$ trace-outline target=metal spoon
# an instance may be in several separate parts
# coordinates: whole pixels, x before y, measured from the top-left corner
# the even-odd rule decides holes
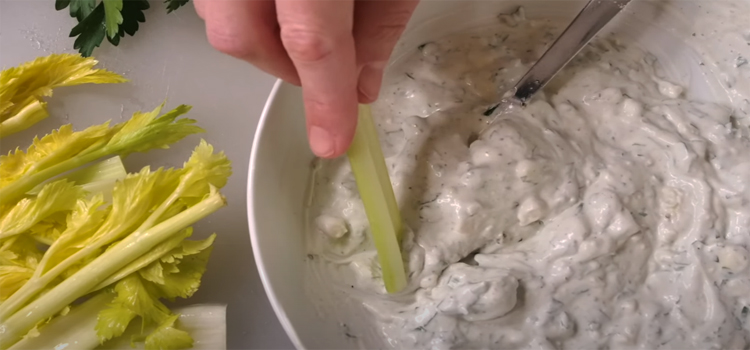
[[[492,124],[497,117],[508,112],[515,106],[523,106],[536,92],[540,90],[569,62],[581,51],[596,34],[632,0],[590,0],[572,22],[534,65],[522,78],[511,91],[505,94],[502,100],[484,113],[485,117],[495,115],[488,124]]]

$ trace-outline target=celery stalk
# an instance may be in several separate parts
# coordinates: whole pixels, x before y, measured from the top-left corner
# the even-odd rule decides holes
[[[174,313],[179,315],[179,328],[188,332],[195,341],[191,350],[226,350],[226,305],[212,304],[197,304],[173,309]],[[126,350],[145,349],[143,342],[132,343],[132,337],[150,333],[152,330],[153,326],[147,328],[143,331],[140,324],[136,322],[132,322],[123,335],[111,340],[96,348],[96,350]]]
[[[49,114],[46,109],[46,103],[39,101],[34,101],[22,109],[15,115],[1,122],[0,123],[0,138],[25,130],[43,119],[47,118]]]
[[[64,178],[80,186],[85,191],[92,194],[103,193],[105,200],[108,201],[111,199],[111,193],[116,182],[126,178],[127,172],[120,156],[115,156],[105,160],[97,162],[68,174],[53,178],[38,185],[26,193],[30,195],[37,195],[46,184],[52,181]]]
[[[94,183],[100,181],[113,179],[120,180],[124,178],[127,174],[127,172],[120,156],[115,156],[99,162],[98,162],[69,174],[64,177],[71,181],[72,181],[79,185],[83,185],[89,183]]]
[[[0,205],[4,205],[12,202],[45,181],[103,158],[118,155],[122,157],[135,152],[146,152],[153,149],[165,148],[189,135],[201,132],[204,130],[194,125],[195,121],[190,119],[176,119],[190,110],[190,106],[182,105],[158,117],[163,105],[148,113],[136,113],[129,121],[110,127],[108,123],[92,126],[73,135],[85,135],[95,140],[83,150],[78,150],[74,147],[81,139],[70,136],[62,140],[62,144],[55,147],[57,151],[70,147],[77,150],[64,159],[44,156],[40,159],[30,161],[22,176],[10,181],[5,180],[0,189]],[[23,152],[17,151],[12,156],[22,158]],[[49,134],[41,140],[53,136]]]
[[[96,295],[79,306],[73,307],[71,311],[66,315],[54,318],[49,324],[43,326],[40,335],[35,337],[28,337],[21,340],[7,350],[41,350],[64,349],[70,346],[76,349],[93,349],[99,346],[100,342],[95,330],[98,313],[108,305],[114,298],[114,294],[103,292]]]
[[[58,285],[30,303],[8,318],[0,321],[0,348],[5,349],[16,343],[39,322],[52,316],[77,299],[87,294],[102,281],[152,249],[157,245],[183,229],[202,219],[222,207],[226,204],[224,197],[218,192],[213,191],[199,203],[139,234],[132,234],[121,241],[113,248],[107,250],[94,260],[83,267],[73,276],[64,280]]]
[[[21,340],[7,350],[32,350],[73,349],[82,350],[89,349],[110,350],[143,349],[145,345],[141,342],[132,343],[132,339],[143,334],[148,334],[154,329],[153,324],[145,329],[139,322],[132,322],[123,335],[101,344],[95,328],[99,314],[113,300],[114,294],[102,292],[97,294],[82,304],[75,307],[66,315],[53,318],[51,322],[40,329],[41,334],[36,337],[28,337]],[[173,309],[174,313],[179,315],[180,327],[189,333],[195,340],[192,350],[226,350],[226,305],[212,304],[196,304]]]
[[[400,246],[402,230],[402,222],[390,179],[380,145],[376,128],[368,105],[360,105],[358,123],[354,138],[347,154],[351,165],[370,226],[373,240],[377,251],[382,271],[382,277],[388,293],[395,293],[403,289],[407,283],[406,274]]]

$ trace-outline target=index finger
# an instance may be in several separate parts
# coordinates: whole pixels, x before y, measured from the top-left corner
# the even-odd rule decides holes
[[[329,158],[340,156],[346,151],[353,137],[356,126],[358,97],[357,92],[357,75],[355,45],[352,33],[354,5],[353,0],[277,0],[277,15],[281,30],[281,39],[298,72],[303,90],[309,140],[311,148],[317,156]]]

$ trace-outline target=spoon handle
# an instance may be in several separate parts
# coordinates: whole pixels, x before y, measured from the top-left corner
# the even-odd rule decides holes
[[[515,96],[521,103],[525,102],[546,85],[590,40],[613,18],[632,0],[590,0],[573,21],[557,39],[537,62],[515,86]]]

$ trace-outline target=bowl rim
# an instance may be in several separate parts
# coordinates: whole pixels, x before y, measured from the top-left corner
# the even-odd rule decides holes
[[[249,232],[254,260],[265,292],[275,314],[282,327],[296,349],[305,349],[299,337],[291,323],[284,309],[276,296],[276,293],[269,279],[263,257],[263,253],[259,247],[258,237],[256,224],[255,205],[255,171],[262,132],[265,128],[269,118],[270,111],[282,86],[287,83],[280,79],[277,79],[272,88],[266,101],[260,117],[258,125],[256,129],[252,145],[248,170],[247,197],[247,216]]]

